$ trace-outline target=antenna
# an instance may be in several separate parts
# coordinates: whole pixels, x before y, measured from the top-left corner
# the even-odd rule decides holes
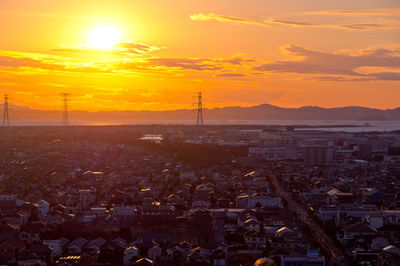
[[[70,94],[68,93],[62,93],[61,95],[63,102],[63,106],[62,104],[63,109],[61,125],[64,127],[68,127],[69,125],[68,107],[70,105],[68,105]]]
[[[7,94],[5,94],[4,97],[3,113],[3,117],[2,126],[6,126],[8,127],[10,126],[9,115],[9,106],[8,99],[9,99]]]

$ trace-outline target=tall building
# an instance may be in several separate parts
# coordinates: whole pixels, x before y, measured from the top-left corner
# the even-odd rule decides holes
[[[324,145],[309,145],[304,147],[304,161],[311,164],[324,164],[328,163],[332,161],[334,157],[334,151],[333,147],[329,147]]]

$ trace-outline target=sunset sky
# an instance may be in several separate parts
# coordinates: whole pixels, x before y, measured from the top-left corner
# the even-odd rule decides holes
[[[193,108],[193,97],[198,90],[203,92],[205,106],[209,108],[237,105],[248,106],[266,103],[286,107],[298,107],[308,105],[331,107],[355,105],[379,108],[400,108],[400,0],[342,0],[332,1],[310,0],[204,0],[114,1],[50,0],[0,0],[0,95],[9,94],[12,104],[43,109],[59,109],[61,99],[60,94],[66,92],[71,94],[71,108],[78,110],[167,110],[181,108]]]

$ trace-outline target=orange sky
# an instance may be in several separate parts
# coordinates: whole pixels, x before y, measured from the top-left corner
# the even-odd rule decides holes
[[[182,108],[193,108],[193,97],[197,91],[203,91],[205,107],[236,105],[248,106],[265,103],[288,107],[315,105],[326,107],[356,105],[380,108],[400,107],[400,4],[399,0],[329,1],[311,0],[251,1],[245,0],[129,1],[115,0],[111,1],[51,0],[0,0],[0,94],[8,93],[13,104],[45,109],[60,109],[61,92],[71,93],[71,109],[90,110],[160,110]],[[116,26],[122,33],[122,39],[110,50],[95,49],[88,46],[88,36],[92,29],[101,23]]]

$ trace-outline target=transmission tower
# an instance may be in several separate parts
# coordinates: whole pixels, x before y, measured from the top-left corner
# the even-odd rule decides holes
[[[198,127],[203,126],[203,116],[202,99],[202,92],[198,92],[197,110],[197,125]]]
[[[9,115],[9,111],[8,96],[6,93],[4,96],[3,115],[3,117],[2,126],[8,126],[6,127],[10,126]]]
[[[62,120],[61,125],[64,127],[68,127],[69,125],[68,107],[70,105],[68,105],[70,94],[68,93],[62,93],[61,95],[63,102],[63,107]]]

